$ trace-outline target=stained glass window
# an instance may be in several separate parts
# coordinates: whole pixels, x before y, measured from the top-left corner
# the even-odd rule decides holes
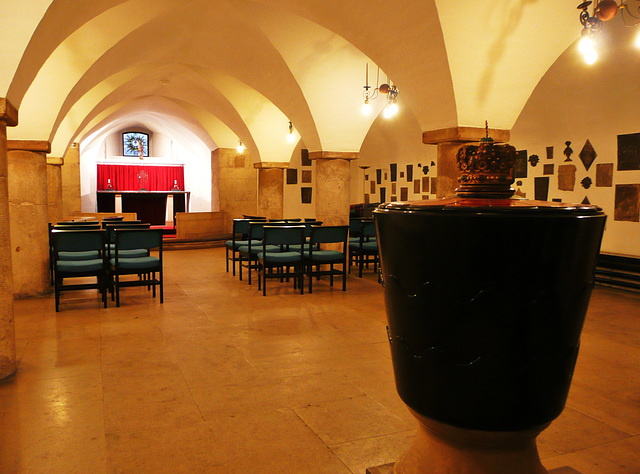
[[[143,157],[149,157],[149,134],[138,132],[123,132],[123,156],[140,156],[140,146],[142,147]]]

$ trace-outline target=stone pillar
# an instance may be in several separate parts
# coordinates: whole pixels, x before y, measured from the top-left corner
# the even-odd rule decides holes
[[[62,220],[63,215],[62,204],[63,199],[62,192],[62,166],[64,162],[63,158],[47,157],[46,167],[47,171],[48,221],[54,223]]]
[[[309,152],[309,158],[316,161],[316,183],[315,187],[316,217],[326,225],[347,225],[349,221],[350,189],[350,161],[358,158],[358,153],[344,152],[322,152]]]
[[[232,219],[241,218],[245,215],[257,215],[257,172],[253,167],[253,163],[247,151],[240,155],[235,148],[218,148],[212,152],[212,203],[219,202],[219,210],[226,212],[225,232],[232,233]]]
[[[10,235],[10,220],[8,190],[7,141],[6,127],[18,125],[18,111],[4,98],[0,98],[0,226],[3,230],[0,234],[0,380],[14,373],[17,367],[16,362],[15,337],[13,301],[12,262]]]
[[[441,198],[453,195],[458,185],[458,170],[456,158],[457,151],[464,145],[474,142],[478,142],[486,135],[487,131],[485,128],[473,127],[453,127],[451,128],[434,130],[423,132],[423,143],[436,145],[438,146],[437,157],[437,190],[436,194],[437,198]],[[494,129],[489,129],[487,134],[497,143],[505,143],[509,141],[510,135],[510,130]]]
[[[257,212],[259,216],[263,216],[269,219],[282,219],[284,206],[284,169],[288,167],[288,163],[271,163],[261,162],[253,165],[258,171],[258,197]]]
[[[81,194],[80,181],[79,148],[77,143],[73,143],[68,149],[63,158],[63,163],[61,171],[62,177],[62,218],[69,218],[81,212]]]
[[[9,140],[8,145],[8,187],[11,233],[13,272],[13,288],[14,296],[20,298],[44,294],[50,290],[49,271],[49,249],[47,228],[48,214],[47,167],[45,155],[51,151],[50,143],[45,141],[19,141]]]

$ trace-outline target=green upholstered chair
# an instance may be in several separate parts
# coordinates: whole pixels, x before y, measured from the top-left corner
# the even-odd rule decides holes
[[[257,255],[258,277],[258,287],[266,297],[266,278],[294,279],[294,289],[299,285],[300,293],[303,294],[304,260],[302,250],[282,250],[284,248],[297,246],[301,249],[305,242],[305,227],[295,225],[277,226],[265,225],[263,229],[263,236],[261,248]]]
[[[349,264],[358,266],[358,277],[361,278],[364,266],[368,267],[371,262],[374,267],[374,272],[377,272],[379,261],[379,254],[374,221],[370,220],[363,220],[360,230],[360,234],[357,242],[349,241]]]
[[[306,271],[309,281],[309,293],[312,293],[312,289],[313,277],[330,276],[330,286],[333,286],[334,275],[342,275],[342,289],[346,292],[346,278],[348,270],[348,264],[347,260],[348,252],[348,241],[349,227],[345,225],[343,226],[317,226],[311,227],[311,232],[307,248],[304,252]],[[340,244],[340,249],[322,249],[321,244]],[[340,265],[340,268],[336,268],[335,265]],[[325,268],[328,264],[329,268]]]
[[[115,245],[109,261],[109,270],[115,295],[116,306],[120,307],[120,288],[124,287],[143,286],[152,287],[154,299],[156,295],[156,286],[159,286],[160,303],[163,303],[163,270],[162,229],[154,229],[116,228],[114,232],[115,236]],[[144,249],[147,255],[134,257],[130,256],[125,252],[136,249]],[[130,275],[144,275],[144,277],[133,280],[121,278]],[[157,248],[158,255],[154,256],[149,252]]]
[[[232,261],[232,273],[235,277],[236,271],[236,261],[238,261],[238,254],[240,246],[247,246],[249,243],[247,239],[249,234],[251,222],[256,222],[251,219],[233,219],[232,239],[225,242],[226,254],[226,271],[229,272],[229,262]],[[252,244],[259,245],[260,241],[257,240]]]
[[[238,249],[239,275],[239,279],[243,280],[243,267],[247,268],[248,279],[248,284],[252,284],[252,270],[258,267],[258,253],[263,251],[262,243],[265,225],[274,226],[286,226],[289,224],[282,222],[272,222],[260,221],[262,222],[252,221],[249,226],[249,232],[246,245],[242,245]],[[283,249],[281,246],[271,245],[267,249],[271,252],[277,252]]]
[[[107,288],[106,257],[105,250],[106,236],[104,231],[99,229],[79,230],[63,230],[55,229],[50,232],[52,247],[52,253],[55,299],[55,310],[59,312],[60,302],[60,295],[62,291],[84,289],[97,289],[101,290],[104,307],[107,307]],[[86,277],[96,277],[96,282],[87,283],[87,282],[65,285],[63,280],[71,278],[83,278]],[[78,253],[85,254],[86,258],[63,259],[59,256],[66,253]],[[96,258],[88,258],[92,256]]]
[[[54,260],[53,251],[52,232],[54,229],[61,230],[89,230],[100,229],[100,224],[95,221],[81,221],[82,223],[78,224],[71,222],[67,222],[55,224],[50,223],[48,224],[49,246],[49,256],[50,278],[51,285],[55,285],[54,278]],[[70,251],[66,252],[60,252],[56,258],[66,260],[83,260],[99,258],[98,252],[94,251],[78,252],[80,251]]]

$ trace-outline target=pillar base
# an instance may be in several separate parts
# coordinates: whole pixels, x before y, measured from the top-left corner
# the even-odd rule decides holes
[[[527,474],[543,474],[548,472],[541,463],[536,444],[536,438],[549,424],[527,430],[512,432],[480,431],[459,428],[441,423],[424,417],[412,411],[419,423],[417,434],[411,446],[394,465],[393,474],[441,473],[474,474],[508,474],[512,473]]]

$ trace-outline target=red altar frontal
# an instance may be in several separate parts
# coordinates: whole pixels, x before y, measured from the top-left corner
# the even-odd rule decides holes
[[[185,191],[184,176],[184,165],[157,165],[147,164],[143,165],[125,164],[97,164],[97,211],[110,213],[121,212],[135,212],[139,220],[155,225],[165,225],[167,213],[172,219],[175,227],[175,212],[188,212],[189,208],[190,192]]]

